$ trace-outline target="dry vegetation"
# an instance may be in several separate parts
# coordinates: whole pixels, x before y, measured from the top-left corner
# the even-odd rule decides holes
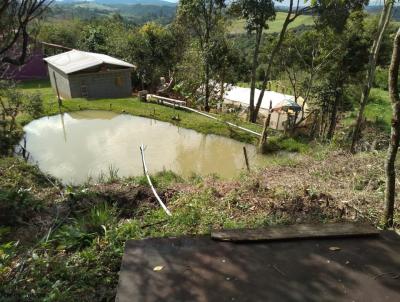
[[[285,223],[314,222],[322,222],[342,220],[360,220],[379,225],[380,217],[383,208],[384,184],[385,186],[383,165],[384,161],[383,153],[365,153],[354,156],[343,152],[336,151],[323,156],[320,161],[308,155],[300,155],[288,165],[278,165],[267,168],[251,176],[246,176],[245,179],[231,182],[210,180],[206,181],[208,187],[215,191],[215,195],[220,202],[230,198],[235,200],[237,205],[248,215],[253,213],[257,216],[274,217]],[[399,223],[399,216],[396,221]]]

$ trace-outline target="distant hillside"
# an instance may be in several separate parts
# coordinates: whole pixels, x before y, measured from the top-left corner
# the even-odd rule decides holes
[[[269,27],[269,29],[265,32],[268,33],[275,33],[280,31],[287,14],[283,12],[277,12],[276,17],[274,21],[268,23]],[[246,32],[245,29],[245,21],[240,19],[236,19],[238,20],[232,20],[232,22],[230,28],[230,32],[233,34],[241,34]],[[289,25],[289,28],[295,28],[299,26],[303,26],[312,25],[313,23],[313,19],[311,16],[305,15],[303,16],[299,16],[294,22]]]
[[[119,4],[127,4],[131,5],[133,4],[152,5],[171,6],[176,6],[176,3],[172,3],[167,1],[159,0],[95,0],[95,2],[105,4],[112,4],[110,5]]]
[[[120,4],[134,5],[138,4],[147,5],[171,6],[176,6],[176,3],[168,2],[170,1],[158,0],[91,0],[87,1],[83,0],[57,0],[56,3],[63,4],[67,4],[86,3],[84,2],[90,3],[94,3],[111,5]]]
[[[368,6],[365,10],[371,14],[380,14],[381,10],[382,12],[382,7],[381,5],[378,5],[374,6]],[[396,21],[400,21],[400,7],[398,6],[394,6],[393,12],[392,19]]]
[[[52,4],[50,12],[46,15],[51,19],[55,20],[64,19],[72,19],[76,18],[84,20],[101,17],[109,17],[117,13],[121,15],[125,20],[139,25],[151,21],[155,21],[163,24],[167,24],[171,22],[175,16],[176,12],[176,6],[175,4],[160,0],[118,0],[114,1],[108,0],[84,1],[65,0],[61,2],[58,0],[53,6]],[[139,4],[128,4],[114,3],[117,2],[124,2],[143,2]],[[149,2],[167,3],[167,5],[151,4]],[[111,5],[105,2],[113,2]],[[146,1],[149,4],[141,4]]]

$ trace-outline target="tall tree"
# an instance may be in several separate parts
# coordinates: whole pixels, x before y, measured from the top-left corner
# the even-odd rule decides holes
[[[287,14],[278,37],[277,41],[270,54],[268,58],[266,63],[266,67],[264,71],[263,79],[261,91],[255,107],[252,109],[250,108],[250,122],[256,122],[258,114],[264,95],[268,83],[270,79],[270,76],[273,64],[282,44],[289,25],[291,23],[300,15],[309,10],[310,10],[310,6],[305,6],[301,7],[298,0],[296,5],[294,0],[290,0]]]
[[[395,200],[395,183],[396,179],[395,162],[399,146],[400,136],[400,101],[398,85],[400,58],[400,27],[397,32],[394,40],[392,57],[389,72],[389,94],[392,104],[392,112],[391,133],[387,157],[385,165],[386,179],[385,206],[384,215],[384,223],[387,228],[393,225],[394,208]]]
[[[267,22],[275,19],[275,13],[274,2],[271,0],[239,0],[232,4],[232,11],[237,14],[246,21],[246,29],[249,34],[255,32],[255,43],[253,52],[250,82],[250,93],[249,116],[249,121],[255,121],[257,117],[254,117],[255,94],[257,75],[257,69],[259,66],[259,59],[260,47],[264,29],[268,29],[268,24]]]
[[[204,66],[204,76],[203,85],[205,92],[204,107],[207,112],[211,109],[209,104],[211,92],[210,85],[212,69],[211,67],[212,55],[211,56],[212,47],[211,43],[214,33],[221,29],[221,23],[223,19],[222,9],[225,7],[225,0],[181,0],[179,3],[177,15],[180,21],[187,26],[197,40],[202,55]]]
[[[258,114],[263,99],[267,84],[270,80],[271,72],[274,61],[281,47],[289,25],[299,16],[307,12],[311,11],[317,15],[317,21],[324,26],[328,25],[333,28],[338,32],[342,31],[346,23],[348,17],[352,11],[362,9],[365,4],[366,4],[367,0],[345,0],[341,1],[333,0],[312,0],[309,5],[301,6],[298,0],[295,4],[295,0],[290,0],[287,15],[284,22],[276,43],[269,56],[266,63],[266,67],[264,71],[261,91],[252,115],[254,122]]]
[[[362,91],[360,103],[360,107],[354,131],[353,131],[351,147],[350,148],[352,153],[356,152],[355,151],[356,144],[360,134],[361,126],[364,114],[365,108],[367,104],[370,91],[373,83],[378,56],[382,41],[384,33],[389,23],[394,3],[394,0],[384,0],[384,5],[380,17],[377,29],[370,52],[368,67]]]
[[[7,63],[15,65],[24,65],[27,56],[29,41],[29,35],[28,28],[30,23],[37,18],[41,16],[48,7],[54,0],[3,0],[0,4],[0,63]],[[16,50],[14,46],[20,43],[21,45]]]
[[[179,32],[175,31],[173,27],[164,27],[154,22],[150,22],[143,25],[133,36],[128,39],[129,49],[129,53],[128,60],[136,64],[136,71],[142,83],[143,88],[149,89],[154,91],[160,83],[160,77],[165,77],[169,76],[180,58],[181,52],[184,48],[184,42],[180,37]]]

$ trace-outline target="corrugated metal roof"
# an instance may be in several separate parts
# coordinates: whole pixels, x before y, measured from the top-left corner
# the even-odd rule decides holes
[[[76,50],[72,50],[60,54],[45,58],[44,60],[48,63],[54,66],[59,69],[64,73],[68,74],[93,67],[103,64],[107,64],[126,67],[131,68],[136,67],[131,64],[115,58],[111,57],[107,55],[97,53],[87,52]]]

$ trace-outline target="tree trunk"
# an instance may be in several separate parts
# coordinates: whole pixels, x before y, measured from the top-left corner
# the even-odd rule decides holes
[[[261,44],[262,32],[262,27],[256,30],[256,42],[253,55],[253,61],[251,75],[251,87],[250,94],[249,115],[249,121],[255,123],[257,119],[257,114],[255,114],[254,109],[255,90],[256,86],[257,74],[258,61],[260,42]]]
[[[272,66],[274,59],[280,48],[283,41],[289,24],[294,21],[297,17],[298,15],[296,10],[295,16],[291,16],[293,11],[293,0],[290,0],[288,12],[279,35],[278,41],[277,43],[273,49],[270,57],[267,64],[267,68],[264,74],[264,78],[262,84],[261,90],[255,109],[254,107],[254,111],[253,116],[257,117],[263,98],[266,88],[267,84],[270,79],[270,74]]]
[[[335,93],[335,98],[331,112],[329,127],[326,139],[331,140],[333,137],[335,132],[337,120],[338,107],[339,107],[340,102],[342,94],[341,92],[341,88],[339,88],[340,90]]]
[[[354,154],[357,141],[359,137],[362,122],[366,105],[367,105],[369,94],[373,83],[378,56],[380,48],[384,33],[390,20],[394,1],[392,0],[386,0],[383,8],[381,14],[378,25],[377,33],[376,33],[370,53],[369,58],[368,68],[365,81],[362,92],[360,103],[360,107],[355,127],[352,138],[352,141],[350,151]]]
[[[261,153],[265,153],[265,148],[267,143],[268,135],[268,130],[270,123],[272,111],[272,101],[270,101],[270,103],[268,115],[264,123],[264,125],[261,137],[259,143],[259,150]]]
[[[205,72],[205,94],[204,107],[205,111],[209,112],[210,110],[209,102],[210,94],[210,67],[208,62],[206,63]]]
[[[400,100],[398,88],[398,78],[400,59],[400,27],[396,34],[394,41],[392,57],[389,72],[389,93],[392,104],[392,111],[391,133],[387,156],[385,165],[386,179],[385,204],[384,217],[384,223],[385,227],[389,227],[393,225],[394,208],[395,198],[395,181],[396,179],[395,162],[399,146],[400,134]]]

